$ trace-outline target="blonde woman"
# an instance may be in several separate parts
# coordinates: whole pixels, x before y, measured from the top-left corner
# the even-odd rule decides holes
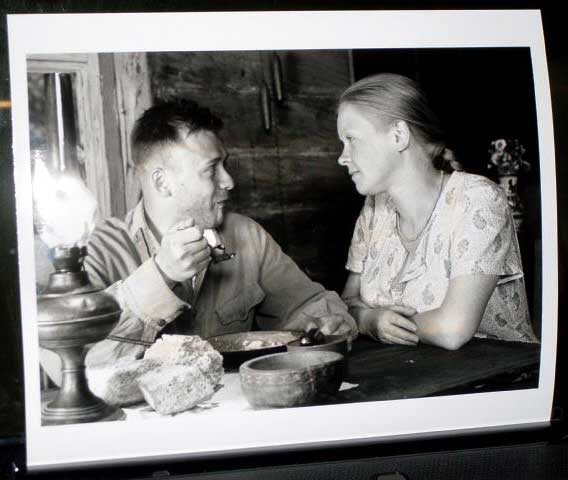
[[[349,273],[343,296],[358,324],[360,332],[384,343],[412,345],[422,342],[453,350],[460,348],[474,336],[514,341],[537,342],[530,323],[518,243],[511,214],[503,190],[485,177],[461,172],[452,152],[446,147],[439,123],[416,83],[407,77],[393,74],[379,74],[362,80],[349,87],[340,97],[337,123],[338,135],[344,146],[338,162],[348,170],[357,191],[367,198],[356,224],[347,262]]]

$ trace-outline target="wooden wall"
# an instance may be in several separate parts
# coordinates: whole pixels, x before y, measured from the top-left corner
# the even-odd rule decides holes
[[[287,253],[314,279],[333,289],[342,289],[345,278],[344,266],[355,219],[362,203],[343,167],[337,164],[340,147],[336,132],[336,98],[351,81],[348,51],[294,51],[254,52],[184,52],[147,54],[153,100],[177,97],[191,98],[208,107],[220,116],[226,124],[221,135],[230,154],[229,169],[235,180],[236,187],[233,193],[233,210],[248,215],[261,223],[275,238]],[[270,115],[269,130],[265,129],[261,98],[263,87],[268,91]],[[275,83],[275,61],[281,66],[282,101],[278,101]]]

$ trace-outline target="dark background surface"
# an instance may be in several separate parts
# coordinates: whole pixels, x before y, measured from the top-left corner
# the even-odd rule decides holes
[[[547,2],[496,1],[444,2],[425,1],[403,2],[386,1],[322,2],[214,2],[70,1],[0,2],[0,13],[50,12],[57,13],[150,11],[346,9],[388,8],[392,9],[459,8],[542,8],[554,114],[558,200],[559,270],[559,341],[555,398],[557,420],[552,428],[530,433],[486,434],[475,436],[398,444],[328,449],[290,454],[255,456],[244,458],[227,458],[217,462],[199,462],[129,468],[116,468],[65,474],[70,478],[148,478],[156,472],[169,470],[171,474],[206,472],[224,472],[201,478],[264,478],[269,475],[275,478],[334,478],[376,478],[374,473],[400,470],[406,465],[408,478],[563,478],[568,478],[567,453],[563,440],[566,426],[561,412],[567,407],[568,375],[564,345],[568,334],[563,319],[566,308],[565,272],[565,253],[568,231],[565,224],[567,201],[563,186],[566,181],[568,146],[565,133],[568,119],[568,57],[565,18],[560,7]],[[6,474],[11,459],[23,465],[23,380],[19,312],[14,193],[11,150],[10,109],[0,109],[0,282],[0,317],[3,328],[0,343],[0,443],[2,449],[0,463]],[[4,16],[0,25],[0,99],[9,99],[8,64],[6,42],[6,24]],[[250,471],[256,467],[264,467],[262,471]],[[64,478],[56,474],[52,478]]]

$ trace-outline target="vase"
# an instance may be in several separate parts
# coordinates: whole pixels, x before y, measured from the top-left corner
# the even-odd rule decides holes
[[[512,214],[516,231],[520,231],[522,227],[524,219],[524,207],[518,192],[518,175],[512,174],[502,175],[498,177],[500,186],[504,189],[510,209],[511,209]]]

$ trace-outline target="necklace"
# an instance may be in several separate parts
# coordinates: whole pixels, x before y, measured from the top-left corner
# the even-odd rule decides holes
[[[400,228],[399,221],[399,215],[397,210],[396,214],[396,229],[397,233],[403,244],[408,251],[413,250],[419,240],[424,232],[432,217],[442,193],[443,187],[444,172],[441,169],[440,173],[440,177],[439,188],[437,196],[430,213],[414,238],[410,238],[403,234]]]

